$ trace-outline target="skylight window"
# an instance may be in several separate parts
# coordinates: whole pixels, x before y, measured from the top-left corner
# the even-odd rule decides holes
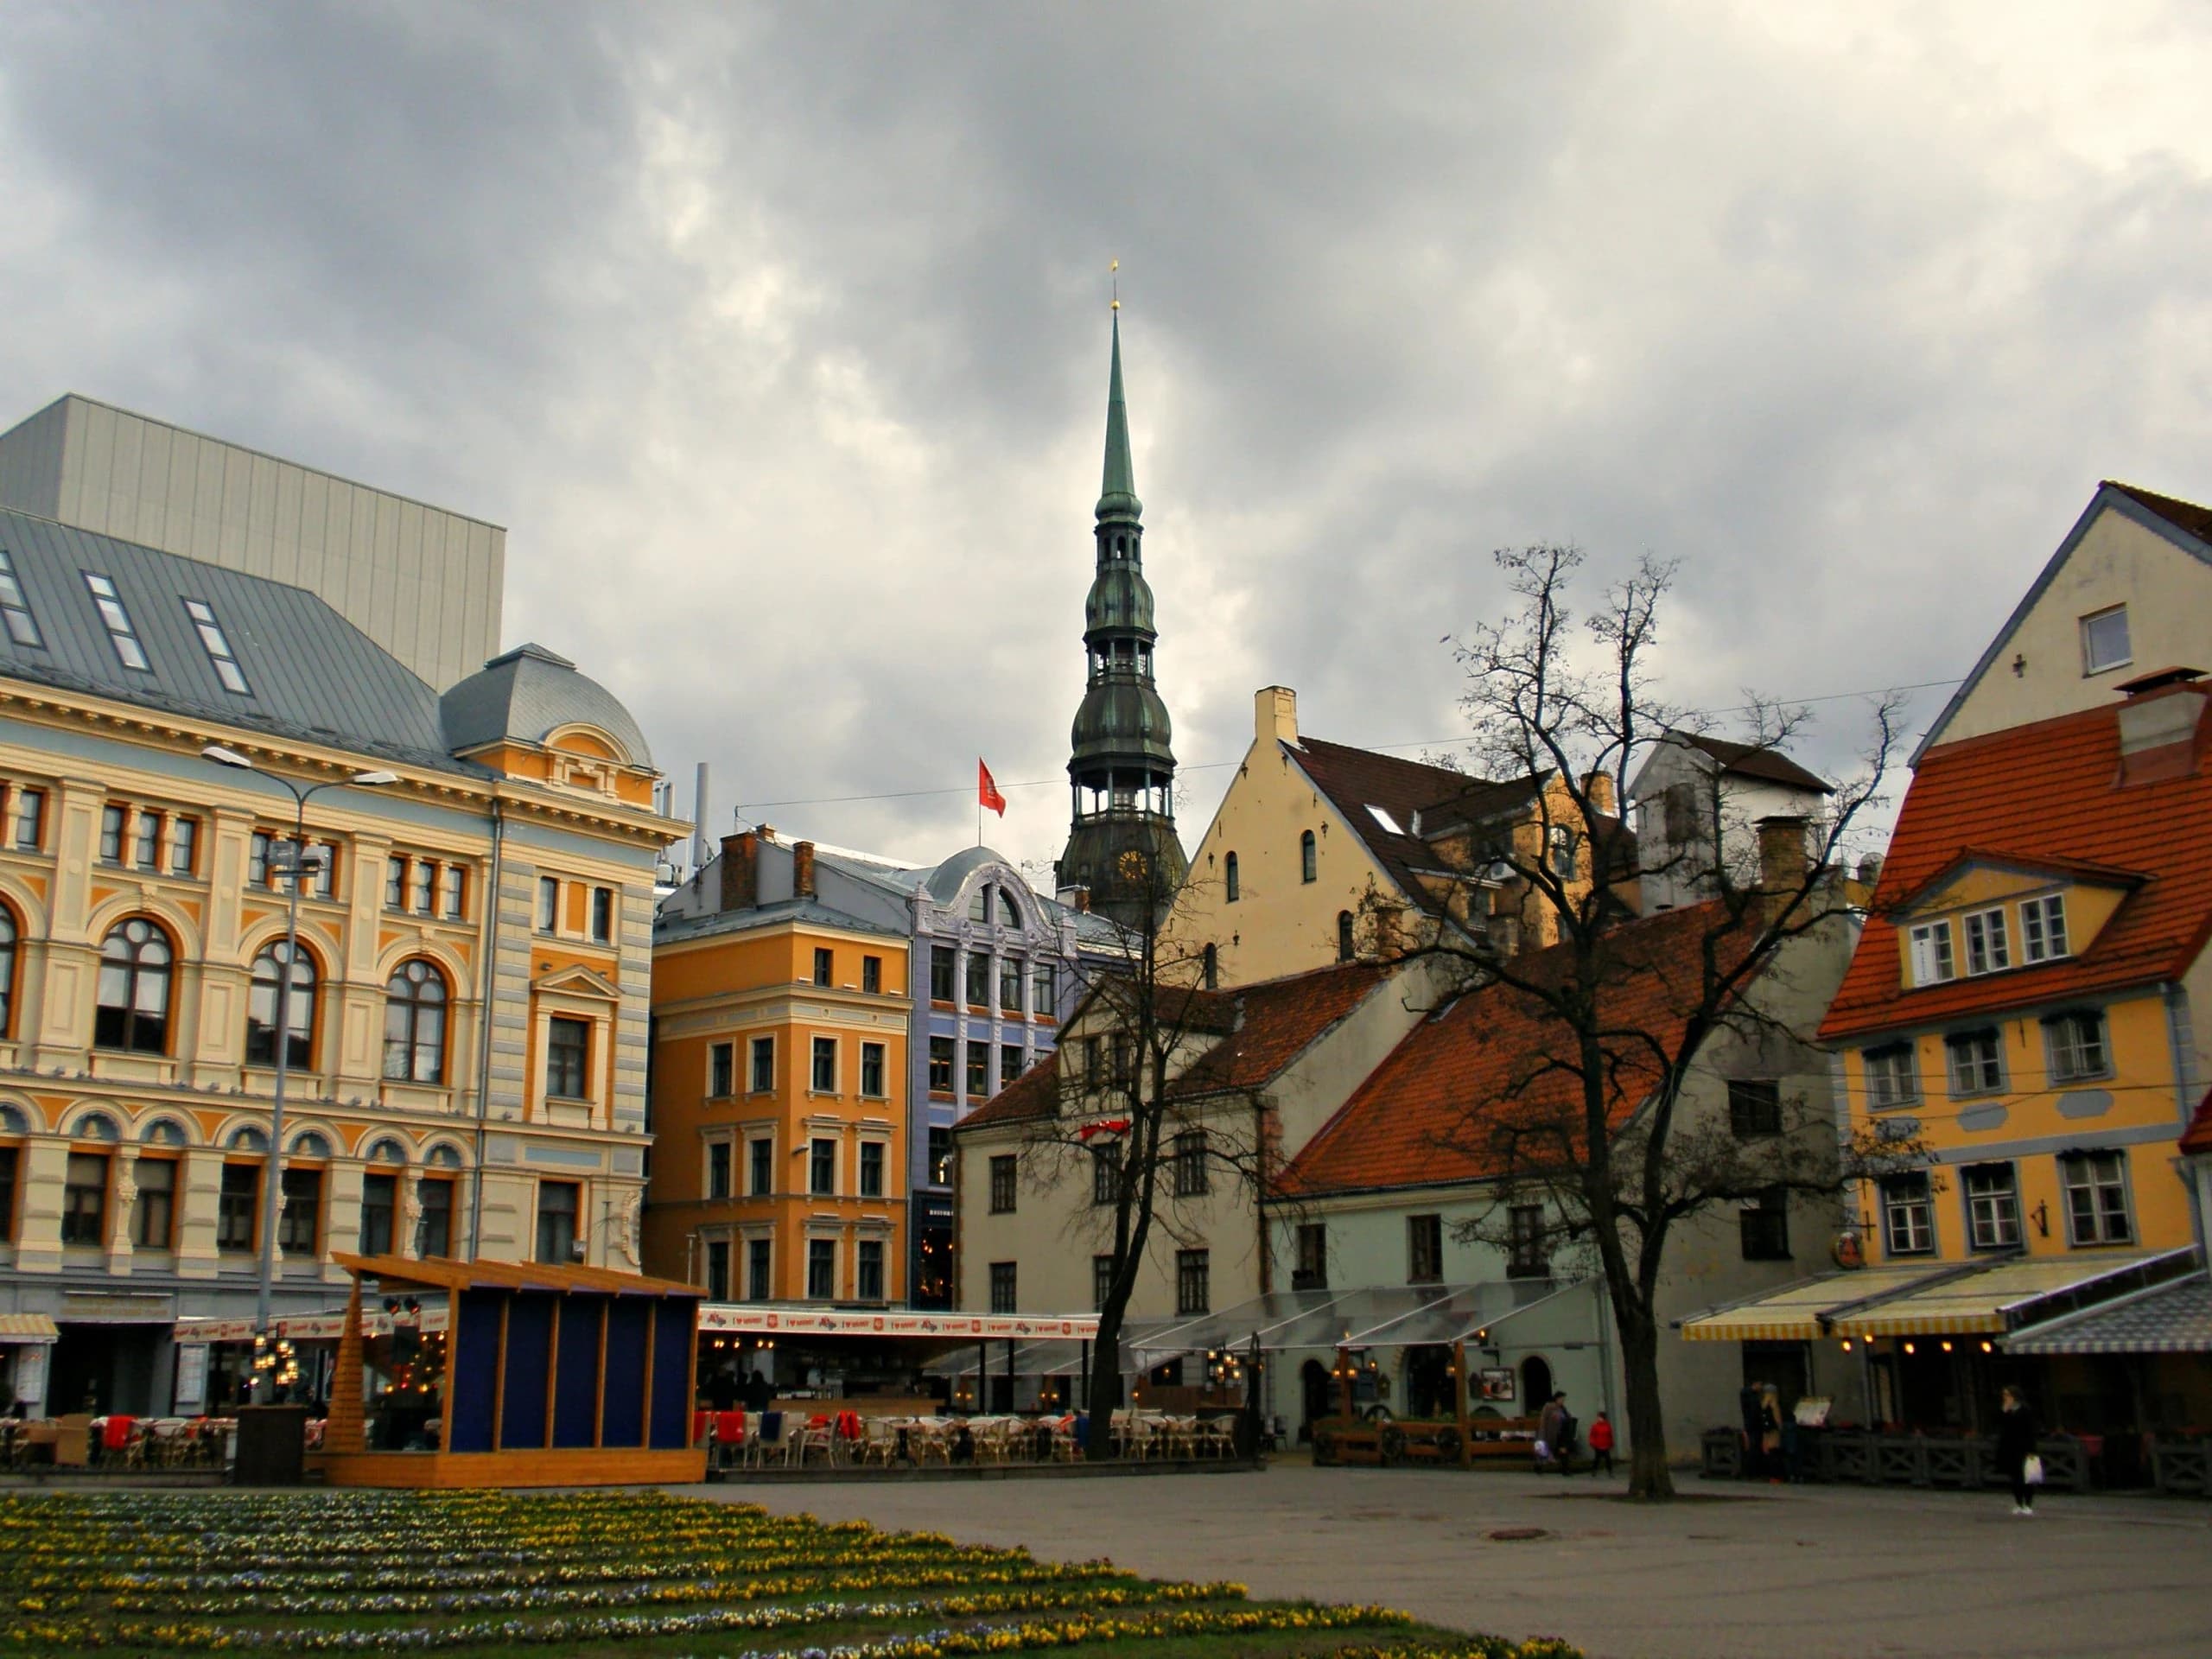
[[[42,647],[43,643],[15,572],[10,553],[0,549],[0,620],[3,620],[9,635],[16,644],[34,648]]]
[[[1373,804],[1367,804],[1366,810],[1382,830],[1394,836],[1403,836],[1406,832],[1390,813],[1382,807]]]
[[[223,631],[211,607],[204,601],[188,598],[183,602],[222,684],[231,692],[244,695],[250,693],[250,687]]]
[[[149,662],[111,578],[86,571],[85,576],[120,660],[127,669],[150,672]]]

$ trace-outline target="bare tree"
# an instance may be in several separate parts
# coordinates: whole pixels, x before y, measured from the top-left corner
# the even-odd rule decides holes
[[[1673,1495],[1658,1376],[1661,1270],[1670,1235],[1692,1217],[1774,1191],[1832,1193],[1871,1172],[1919,1157],[1916,1143],[1867,1140],[1838,1149],[1832,1122],[1814,1122],[1802,1103],[1777,1102],[1777,1133],[1747,1140],[1684,1107],[1702,1050],[1723,1033],[1756,1042],[1794,1042],[1759,992],[1783,946],[1840,920],[1853,896],[1837,872],[1892,762],[1896,705],[1878,701],[1859,772],[1836,789],[1818,819],[1765,824],[1765,859],[1724,856],[1727,813],[1715,779],[1711,847],[1678,852],[1696,863],[1704,902],[1643,919],[1624,893],[1637,848],[1625,806],[1633,771],[1668,729],[1692,724],[1656,697],[1650,661],[1672,567],[1648,561],[1608,588],[1587,618],[1567,608],[1581,556],[1570,547],[1539,546],[1496,555],[1521,603],[1515,614],[1459,642],[1476,766],[1491,776],[1553,779],[1535,795],[1537,831],[1479,845],[1501,929],[1446,931],[1402,953],[1451,957],[1461,987],[1500,1001],[1525,1039],[1496,1097],[1466,1101],[1448,1139],[1495,1176],[1471,1232],[1505,1243],[1500,1219],[1539,1205],[1551,1243],[1574,1244],[1595,1260],[1621,1341],[1634,1496],[1659,1499]],[[1804,728],[1804,712],[1754,700],[1749,711],[1755,747],[1777,751]]]
[[[1087,1407],[1094,1427],[1086,1447],[1092,1460],[1113,1456],[1110,1423],[1119,1385],[1118,1357],[1129,1309],[1150,1251],[1159,1246],[1202,1246],[1219,1236],[1214,1219],[1222,1205],[1244,1204],[1262,1190],[1274,1150],[1265,1098],[1238,1075],[1233,1057],[1217,1052],[1234,1027],[1236,993],[1207,988],[1205,947],[1187,950],[1172,942],[1191,932],[1165,925],[1175,904],[1187,901],[1195,877],[1179,891],[1161,891],[1151,912],[1164,922],[1152,930],[1122,929],[1119,952],[1090,970],[1052,1063],[1049,1104],[1027,1117],[1019,1147],[1025,1185],[1061,1195],[1068,1243],[1105,1263]]]

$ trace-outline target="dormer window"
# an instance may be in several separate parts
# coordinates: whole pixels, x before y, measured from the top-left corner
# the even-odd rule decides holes
[[[1967,914],[1963,919],[1967,945],[1967,972],[1973,976],[1999,971],[2010,967],[2008,938],[2004,909],[1996,908]]]
[[[226,691],[242,695],[249,694],[250,688],[226,635],[211,607],[200,600],[187,599],[183,603],[217,674]]]
[[[2025,901],[2020,908],[2024,960],[2031,963],[2059,959],[2069,955],[2063,895],[2054,894]]]
[[[120,661],[126,668],[140,671],[150,671],[150,664],[135,631],[128,613],[111,580],[105,575],[86,571],[85,578]]]
[[[0,620],[3,620],[10,638],[19,645],[42,649],[42,641],[15,570],[10,556],[5,550],[0,550]]]
[[[1950,922],[1947,919],[1913,926],[1909,935],[1913,983],[1918,987],[1950,981],[1956,976]]]

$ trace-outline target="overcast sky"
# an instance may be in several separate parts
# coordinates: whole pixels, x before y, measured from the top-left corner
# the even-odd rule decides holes
[[[716,834],[738,803],[788,832],[932,861],[973,839],[976,755],[1014,788],[992,843],[1025,861],[1058,854],[1104,412],[1108,261],[1122,260],[1125,369],[1189,844],[1249,740],[1255,688],[1294,685],[1306,731],[1350,743],[1438,747],[1465,728],[1444,633],[1502,610],[1492,548],[1571,539],[1602,569],[1649,552],[1682,565],[1665,641],[1668,691],[1698,708],[1959,677],[2105,476],[2212,500],[2212,11],[2197,3],[1353,5],[558,7],[9,4],[0,84],[0,427],[72,389],[508,526],[505,637],[562,651],[631,705],[688,809],[693,763],[710,761]],[[1821,702],[1812,763],[1841,765],[1864,724],[1851,701]]]

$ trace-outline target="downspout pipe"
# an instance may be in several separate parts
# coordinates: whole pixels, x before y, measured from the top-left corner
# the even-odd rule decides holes
[[[475,1139],[470,1200],[469,1260],[480,1260],[491,1077],[490,1074],[501,904],[503,891],[504,803],[494,794],[490,807],[492,855],[486,899],[487,909],[481,982]]]

